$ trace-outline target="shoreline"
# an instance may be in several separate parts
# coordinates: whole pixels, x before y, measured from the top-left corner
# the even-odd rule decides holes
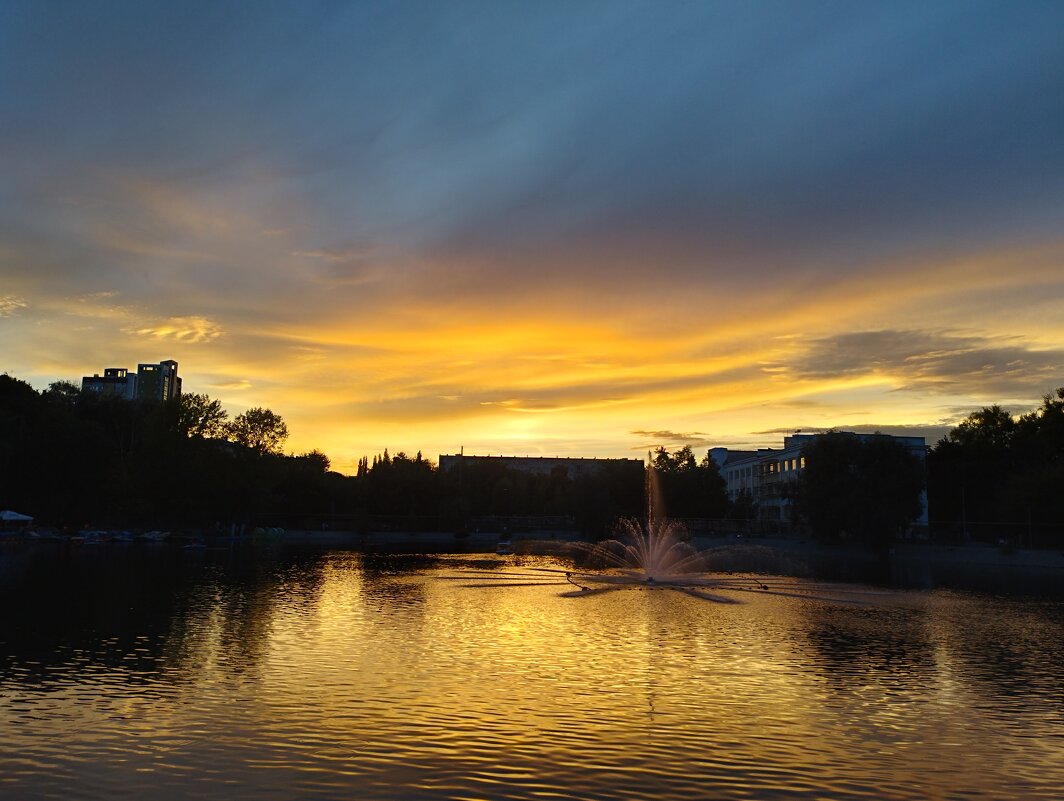
[[[984,543],[943,543],[923,541],[898,541],[885,551],[874,551],[857,544],[826,544],[810,539],[805,540],[775,537],[694,536],[690,541],[694,547],[711,555],[711,562],[726,557],[763,564],[820,567],[825,565],[890,566],[907,571],[920,568],[939,569],[1004,570],[1022,569],[1048,573],[1064,572],[1064,550],[1005,547]],[[409,532],[399,531],[373,531],[362,533],[346,530],[271,529],[262,534],[244,535],[193,535],[176,533],[165,542],[172,545],[198,544],[223,545],[229,543],[301,545],[399,553],[418,553],[495,554],[497,546],[505,538],[516,554],[554,551],[570,542],[585,541],[580,535],[571,531],[540,531],[516,533],[509,537],[487,531],[459,535],[446,531]],[[79,539],[8,535],[0,537],[0,543],[83,544]],[[114,545],[153,544],[141,539],[105,543]]]
[[[691,542],[699,551],[752,548],[763,549],[789,556],[838,558],[858,562],[879,562],[883,561],[962,564],[971,566],[1044,568],[1064,570],[1064,550],[1048,549],[1009,548],[983,543],[952,544],[905,541],[895,542],[887,552],[871,551],[859,545],[826,544],[815,541],[780,538],[702,537],[692,537]],[[478,532],[460,536],[447,532],[409,532],[379,531],[375,532],[286,530],[279,539],[286,544],[305,544],[394,548],[411,546],[417,549],[453,546],[457,552],[493,553],[501,537],[496,532]],[[559,544],[584,540],[573,532],[532,532],[513,535],[510,539],[515,550],[520,551],[523,543]]]

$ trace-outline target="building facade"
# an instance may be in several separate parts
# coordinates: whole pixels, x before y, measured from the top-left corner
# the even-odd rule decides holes
[[[731,450],[721,447],[710,449],[709,455],[717,465],[726,484],[729,499],[735,501],[745,491],[757,505],[759,519],[786,522],[792,522],[791,501],[784,490],[790,484],[798,479],[806,464],[803,449],[818,435],[797,433],[785,438],[781,449],[765,448],[754,450]],[[852,432],[840,432],[863,438],[886,436],[906,447],[923,465],[926,460],[926,443],[923,437],[896,436],[877,434],[859,434]],[[921,496],[922,513],[913,525],[928,526],[926,489]]]
[[[137,383],[137,374],[132,374],[125,368],[105,368],[103,377],[96,373],[90,377],[83,377],[81,392],[102,397],[115,397],[130,401],[136,397]]]
[[[640,459],[544,457],[491,456],[461,455],[439,455],[439,471],[447,471],[456,469],[463,465],[498,465],[507,469],[538,475],[550,475],[555,469],[562,469],[569,478],[597,473],[606,468],[619,466],[623,468],[644,470],[644,462]]]
[[[127,400],[165,401],[181,395],[181,379],[178,375],[178,362],[171,360],[166,360],[159,363],[140,363],[135,374],[124,368],[105,368],[103,377],[98,374],[82,378],[82,392],[103,397],[115,397]]]
[[[138,364],[137,378],[137,398],[142,400],[157,401],[165,401],[181,395],[181,380],[177,373],[178,369],[178,362],[171,360],[166,360],[157,364],[151,363],[144,363]]]

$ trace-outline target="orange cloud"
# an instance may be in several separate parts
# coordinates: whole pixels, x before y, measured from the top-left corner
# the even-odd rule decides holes
[[[127,333],[138,336],[144,336],[159,340],[173,340],[195,344],[209,342],[221,336],[223,332],[219,326],[206,318],[195,316],[187,317],[173,317],[158,323],[142,327],[124,329]]]

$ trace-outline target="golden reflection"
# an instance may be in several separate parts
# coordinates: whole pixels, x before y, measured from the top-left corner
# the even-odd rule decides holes
[[[15,789],[46,788],[89,770],[102,797],[142,773],[159,795],[179,795],[194,781],[225,775],[234,798],[257,797],[268,787],[288,797],[349,798],[352,786],[368,798],[387,798],[419,786],[430,798],[569,795],[613,797],[622,787],[641,797],[771,797],[774,793],[913,799],[927,797],[1043,797],[1062,780],[1053,703],[1064,689],[1052,667],[1063,656],[1059,606],[972,595],[893,592],[834,586],[833,592],[863,597],[863,604],[831,602],[823,586],[793,581],[811,592],[784,594],[750,591],[736,604],[716,604],[667,589],[640,586],[604,594],[566,597],[568,584],[528,581],[529,574],[555,582],[564,564],[542,557],[397,557],[335,553],[288,555],[264,551],[183,566],[159,611],[171,626],[164,638],[109,636],[72,661],[58,654],[40,671],[36,638],[0,672],[0,689],[10,701],[0,715],[0,731],[8,745],[0,760]],[[108,631],[125,600],[89,622]],[[44,641],[66,625],[42,615]]]

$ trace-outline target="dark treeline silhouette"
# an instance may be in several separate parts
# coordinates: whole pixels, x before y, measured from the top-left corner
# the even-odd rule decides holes
[[[785,496],[792,499],[794,513],[818,538],[829,541],[852,540],[880,548],[898,535],[907,531],[922,512],[922,493],[924,489],[924,463],[906,447],[889,436],[859,434],[832,431],[815,436],[802,452],[806,465],[795,482],[785,488]]]
[[[675,518],[698,518],[721,519],[733,514],[733,510],[728,498],[725,482],[716,464],[707,453],[699,463],[688,445],[671,454],[663,447],[659,447],[654,453],[652,460],[659,497],[654,500],[663,507],[656,512]]]
[[[37,525],[61,528],[188,528],[225,531],[235,526],[279,526],[289,528],[319,528],[463,531],[485,518],[537,518],[594,535],[609,534],[617,518],[641,515],[644,508],[644,472],[619,463],[572,476],[564,466],[542,476],[508,468],[504,464],[471,461],[458,470],[442,471],[422,455],[388,454],[361,460],[354,477],[331,472],[329,458],[319,451],[289,456],[280,451],[288,433],[283,419],[268,409],[252,409],[231,419],[218,401],[191,392],[165,402],[141,402],[84,394],[71,382],[56,382],[42,392],[9,375],[0,375],[0,505],[34,514]],[[719,496],[709,507],[692,498],[700,469],[689,470],[689,450],[685,456],[658,455],[670,482],[676,478],[678,509],[722,509],[723,485],[713,487]]]
[[[1041,406],[1017,418],[996,404],[972,413],[931,450],[928,457],[929,513],[935,534],[960,538],[1048,547],[1064,546],[1064,388],[1060,388],[1044,396]]]
[[[564,466],[542,475],[508,468],[503,460],[466,460],[460,468],[441,471],[431,460],[399,452],[361,460],[354,477],[331,471],[328,457],[319,451],[287,456],[281,450],[289,432],[282,418],[266,408],[251,409],[231,419],[218,401],[193,393],[154,403],[85,395],[70,382],[55,382],[42,392],[9,375],[0,375],[0,506],[34,515],[38,526],[231,530],[232,526],[465,531],[486,523],[528,518],[530,526],[569,528],[594,536],[611,535],[617,518],[645,515],[645,472],[622,461],[572,475]],[[1015,417],[996,405],[973,413],[927,454],[927,491],[932,536],[1053,546],[1064,544],[1064,387],[1030,413]],[[797,485],[787,488],[801,522],[829,540],[845,535],[881,544],[909,527],[921,485],[916,465],[888,438],[857,438],[831,433],[816,438],[806,449],[806,467]],[[653,455],[660,513],[694,522],[756,519],[756,499],[744,494],[730,503],[717,465],[708,456],[698,461],[689,447],[672,452],[660,447]]]
[[[317,452],[296,456],[284,456],[279,450],[288,435],[283,419],[266,409],[251,409],[231,420],[218,403],[203,395],[187,394],[166,402],[133,401],[83,394],[70,382],[56,382],[40,394],[25,382],[0,374],[0,505],[30,512],[41,525],[76,528],[87,526],[162,527],[217,525],[256,520],[286,508],[289,503],[325,502],[330,483],[341,478],[327,473],[328,458]]]

